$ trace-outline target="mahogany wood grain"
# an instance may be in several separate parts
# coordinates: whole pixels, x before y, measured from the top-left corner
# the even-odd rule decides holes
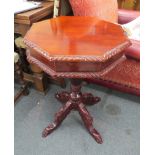
[[[127,42],[129,45],[129,41],[127,37],[124,33],[124,30],[118,25],[98,19],[99,18],[93,17],[88,18],[86,17],[73,17],[61,16],[61,17],[49,20],[47,20],[37,23],[33,24],[30,31],[27,33],[25,38],[37,46],[45,51],[46,51],[47,55],[52,56],[75,56],[95,56],[95,57],[104,55],[107,52],[120,45]]]
[[[93,119],[87,110],[85,106],[88,105],[93,105],[100,101],[100,97],[95,97],[90,93],[81,93],[81,79],[86,78],[98,78],[104,75],[114,68],[120,61],[124,61],[123,50],[132,44],[129,40],[121,27],[121,26],[107,22],[95,17],[66,17],[64,16],[53,19],[47,20],[33,24],[31,28],[25,36],[24,41],[28,48],[27,53],[27,58],[29,62],[34,64],[38,66],[48,74],[53,77],[65,77],[71,79],[71,88],[70,92],[66,92],[56,93],[56,98],[62,103],[64,103],[63,107],[56,113],[55,117],[54,122],[48,125],[44,130],[42,134],[44,138],[45,137],[54,131],[62,122],[67,116],[71,110],[77,110],[79,113],[86,127],[91,135],[96,141],[96,142],[101,144],[103,142],[101,136],[98,132],[93,126]]]
[[[98,74],[100,77],[102,71],[108,66],[112,64],[122,57],[123,53],[122,51],[131,44],[129,40],[125,34],[123,29],[119,25],[115,24],[99,19],[95,17],[72,17],[63,16],[53,19],[47,20],[33,24],[30,30],[26,35],[24,39],[25,44],[29,47],[28,57],[33,61],[37,62],[38,61],[43,64],[41,68],[44,70],[47,70],[44,68],[50,68],[54,71],[52,75],[55,76],[57,73],[54,74],[54,72],[77,72],[75,73],[82,72],[80,73],[89,72],[101,72]],[[67,74],[63,74],[64,78]],[[70,77],[69,73],[67,77]],[[98,75],[92,75],[97,76]]]

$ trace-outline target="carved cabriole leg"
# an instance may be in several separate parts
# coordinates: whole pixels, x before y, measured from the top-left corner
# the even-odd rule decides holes
[[[70,93],[69,93],[65,91],[58,93],[55,94],[55,98],[62,103],[66,103],[69,99],[70,97]]]
[[[42,134],[43,137],[45,137],[54,131],[62,122],[70,112],[72,109],[72,105],[70,101],[69,101],[55,114],[55,118],[54,122],[45,128]]]
[[[92,105],[96,104],[100,101],[100,97],[95,97],[90,93],[83,93],[82,96],[82,102],[86,105]]]
[[[96,141],[97,142],[101,144],[102,143],[102,139],[100,135],[93,126],[93,119],[85,107],[85,105],[81,102],[86,101],[84,102],[88,104],[89,105],[91,105],[100,101],[100,98],[96,97],[95,97],[90,93],[85,93],[84,97],[81,92],[81,80],[75,79],[77,80],[72,79],[74,80],[71,80],[71,99],[72,103],[76,103],[74,107],[78,112],[79,110],[79,113],[82,119],[83,120],[86,127],[90,133]]]
[[[82,80],[76,79],[72,79],[71,82],[71,92],[76,92],[82,95],[82,100],[82,102],[86,105],[93,105],[99,102],[100,101],[100,97],[95,97],[90,93],[84,93],[82,94],[81,91]]]
[[[100,101],[100,98],[96,97],[95,97],[90,93],[86,93],[83,95],[82,96],[81,89],[81,82],[83,81],[76,79],[71,79],[71,93],[65,92],[58,93],[57,92],[56,97],[60,102],[65,103],[66,101],[66,104],[60,109],[58,113],[56,113],[54,122],[44,129],[42,136],[45,137],[51,133],[57,128],[70,112],[71,110],[75,110],[79,111],[79,113],[85,125],[89,132],[93,137],[96,141],[96,142],[101,144],[102,143],[102,139],[100,135],[93,126],[93,119],[85,107],[85,105],[92,105]]]
[[[85,125],[89,132],[96,141],[96,142],[101,144],[103,141],[102,142],[102,137],[101,136],[98,132],[93,126],[93,119],[85,107],[83,103],[80,103],[78,106],[78,110],[81,117],[84,122]]]

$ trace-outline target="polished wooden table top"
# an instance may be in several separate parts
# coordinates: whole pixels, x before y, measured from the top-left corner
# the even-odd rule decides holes
[[[50,56],[50,57],[57,56],[102,56],[106,55],[106,53],[113,49],[121,46],[122,47],[129,45],[129,41],[122,28],[118,25],[104,21],[94,17],[87,17],[63,16],[61,17],[56,18],[48,20],[47,20],[33,24],[33,25],[30,30],[26,35],[25,40],[28,40],[32,44],[46,52],[46,54]]]
[[[93,120],[87,109],[86,110],[85,105],[91,105],[95,104],[100,101],[100,97],[95,97],[90,93],[81,93],[81,88],[82,84],[80,79],[85,78],[100,78],[121,61],[123,57],[123,50],[131,44],[124,32],[121,26],[104,21],[97,18],[89,17],[73,17],[61,17],[36,23],[32,27],[26,35],[24,41],[28,47],[27,54],[28,61],[37,65],[47,73],[53,77],[63,77],[71,79],[71,88],[70,92],[65,92],[57,93],[56,97],[59,101],[63,103],[63,107],[56,113],[55,117],[54,122],[48,125],[44,130],[42,134],[43,138],[47,136],[55,130],[72,110],[77,110],[79,113],[85,125],[89,132],[92,136],[98,143],[102,143],[102,138],[98,131],[93,127]]]
[[[28,48],[27,53],[28,58],[29,62],[33,63],[39,66],[44,71],[52,76],[65,77],[71,78],[73,77],[77,78],[96,77],[100,77],[104,75],[107,71],[115,66],[121,61],[123,60],[123,50],[129,46],[130,42],[123,30],[119,25],[107,22],[94,17],[87,17],[63,16],[53,19],[47,20],[33,24],[31,28],[25,36],[24,41]]]

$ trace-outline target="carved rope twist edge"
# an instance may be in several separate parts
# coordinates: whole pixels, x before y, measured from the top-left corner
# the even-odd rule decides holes
[[[50,61],[80,61],[91,62],[89,61],[94,62],[104,62],[113,56],[120,53],[121,52],[126,48],[130,46],[131,44],[132,43],[128,40],[120,45],[119,45],[116,47],[106,52],[104,55],[100,56],[67,56],[59,55],[51,56],[44,50],[39,47],[35,44],[25,38],[24,37],[24,42],[28,47],[32,48],[37,52]]]
[[[50,68],[46,65],[39,61],[35,58],[30,55],[30,52],[27,48],[27,60],[31,63],[36,65],[40,67],[41,69],[52,77],[54,78],[58,77],[67,78],[100,78],[102,77],[115,67],[115,66],[125,60],[125,56],[123,56],[119,59],[110,65],[108,66],[109,67],[100,72],[83,72],[85,73],[77,72],[56,72]]]

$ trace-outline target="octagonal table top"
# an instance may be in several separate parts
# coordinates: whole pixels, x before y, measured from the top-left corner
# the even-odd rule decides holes
[[[107,73],[119,63],[125,59],[123,55],[124,51],[122,51],[131,44],[129,40],[124,31],[120,25],[111,23],[100,19],[95,17],[68,16],[61,16],[61,17],[50,19],[35,23],[32,26],[24,38],[24,41],[27,46],[27,58],[29,62],[34,64],[38,66],[45,72],[53,77],[76,78],[99,78]]]
[[[130,42],[124,31],[120,25],[107,22],[98,18],[94,17],[67,16],[62,16],[60,17],[46,20],[39,22],[33,24],[31,28],[26,35],[24,41],[26,45],[33,48],[49,60],[56,60],[65,59],[69,61],[71,60],[75,61],[86,60],[94,61],[92,60],[102,61],[108,58],[113,55],[117,54],[130,45]]]

